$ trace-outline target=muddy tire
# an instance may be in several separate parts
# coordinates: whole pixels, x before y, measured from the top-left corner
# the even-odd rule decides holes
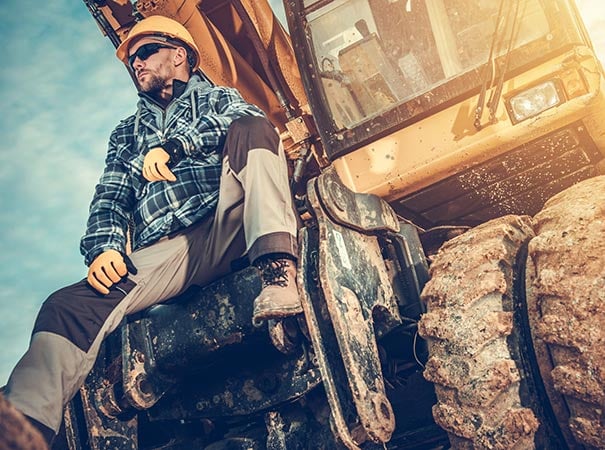
[[[605,177],[597,177],[578,184],[551,198],[535,219],[536,237],[530,241],[528,251],[526,288],[530,327],[541,374],[552,406],[571,448],[594,448],[605,449],[605,302]]]
[[[419,333],[428,341],[430,357],[423,375],[435,385],[438,402],[433,408],[433,415],[437,423],[448,432],[452,446],[456,449],[534,449],[534,437],[539,424],[531,409],[522,405],[520,390],[523,377],[518,362],[517,339],[513,337],[513,317],[515,262],[520,249],[533,236],[532,219],[524,216],[505,216],[481,225],[449,241],[440,249],[431,266],[431,279],[424,288],[422,296],[428,310],[419,323]]]

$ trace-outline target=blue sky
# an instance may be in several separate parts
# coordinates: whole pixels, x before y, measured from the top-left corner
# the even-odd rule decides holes
[[[0,8],[0,56],[3,64],[0,70],[1,149],[0,156],[0,335],[0,386],[5,384],[11,369],[26,349],[31,329],[40,304],[52,291],[83,278],[86,272],[78,247],[85,224],[89,202],[102,168],[108,136],[118,121],[134,111],[136,100],[134,87],[126,71],[114,56],[113,46],[100,32],[83,2],[72,0],[57,0],[42,3],[32,0],[1,0]],[[600,0],[578,0],[600,52],[605,48],[605,7]]]
[[[79,251],[79,239],[83,232],[89,202],[103,163],[108,135],[118,120],[134,111],[136,96],[128,74],[114,57],[111,43],[103,37],[82,1],[56,0],[43,4],[33,0],[3,0],[0,4],[0,52],[3,63],[0,73],[1,146],[0,159],[0,318],[0,385],[4,384],[12,367],[27,347],[30,332],[40,304],[52,291],[81,279],[86,273]]]

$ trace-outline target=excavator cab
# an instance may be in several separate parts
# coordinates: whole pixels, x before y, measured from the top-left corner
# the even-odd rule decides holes
[[[343,182],[355,192],[373,193],[388,201],[398,214],[425,229],[448,225],[473,226],[504,214],[535,214],[549,197],[578,181],[602,173],[605,144],[603,138],[604,114],[603,72],[574,3],[567,0],[542,1],[538,0],[501,1],[497,0],[394,0],[302,1],[285,2],[289,28],[301,69],[301,74],[326,154]]]

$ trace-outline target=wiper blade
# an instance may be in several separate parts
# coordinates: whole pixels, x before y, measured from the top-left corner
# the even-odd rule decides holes
[[[501,35],[501,28],[506,29],[507,20],[502,21],[504,5],[507,0],[501,0],[500,3],[496,20],[496,24],[487,61],[482,74],[482,84],[475,113],[474,127],[478,130],[482,129],[481,120],[485,104],[485,100],[488,88],[493,84],[495,75],[494,56],[495,50]]]
[[[520,23],[519,18],[519,7],[522,0],[517,0],[515,7],[508,46],[506,51],[505,58],[498,82],[495,89],[492,92],[487,104],[490,112],[490,122],[493,123],[496,121],[496,115],[497,109],[501,95],[505,76],[508,70],[511,52],[519,30],[518,24]]]

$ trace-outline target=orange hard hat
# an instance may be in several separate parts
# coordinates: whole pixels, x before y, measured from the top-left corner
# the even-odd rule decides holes
[[[128,51],[131,43],[137,39],[146,36],[157,36],[179,41],[187,45],[194,55],[196,61],[192,63],[192,68],[197,68],[200,62],[200,55],[199,50],[189,31],[180,23],[168,17],[157,15],[147,17],[135,24],[129,32],[127,37],[118,47],[116,51],[116,56],[128,66]]]

